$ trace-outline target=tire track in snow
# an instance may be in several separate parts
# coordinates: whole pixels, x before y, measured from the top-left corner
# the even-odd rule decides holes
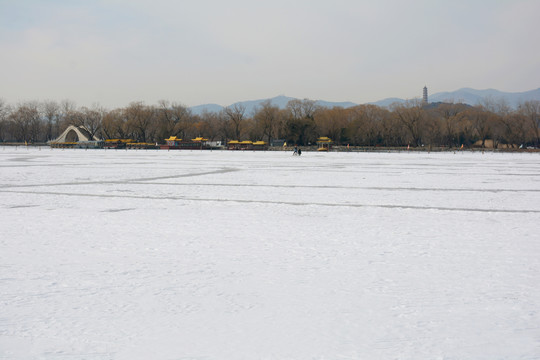
[[[336,203],[304,202],[281,201],[261,200],[230,199],[216,198],[195,198],[180,196],[152,196],[130,195],[99,194],[81,193],[53,192],[24,191],[0,190],[0,193],[12,193],[42,195],[67,196],[82,197],[109,198],[153,200],[167,200],[188,201],[245,203],[280,205],[303,206],[347,207],[360,208],[377,208],[400,209],[427,210],[453,211],[466,212],[481,212],[504,213],[540,213],[540,210],[530,209],[496,209],[474,208],[460,208],[432,206],[399,205],[385,204],[369,204],[347,203]]]
[[[540,189],[506,189],[496,188],[492,189],[466,188],[438,188],[416,187],[391,187],[369,186],[351,186],[329,185],[304,185],[260,184],[238,184],[216,183],[181,183],[159,182],[150,182],[156,180],[200,176],[239,171],[239,169],[228,169],[203,173],[176,175],[130,180],[98,181],[89,181],[37,184],[9,185],[0,186],[2,189],[17,188],[47,187],[52,186],[90,185],[95,184],[126,184],[168,186],[195,186],[226,187],[249,187],[272,188],[285,188],[328,189],[359,190],[394,191],[413,191],[468,192],[486,192],[490,193],[513,192],[540,192]]]
[[[394,191],[401,191],[405,190],[410,191],[424,191],[475,192],[490,192],[494,193],[505,192],[540,192],[540,189],[486,189],[464,188],[432,188],[410,187],[394,187],[352,186],[326,185],[292,185],[270,184],[237,184],[215,183],[153,183],[132,181],[130,184],[160,185],[175,186],[209,186],[213,187],[217,186],[228,187],[257,187],[280,188],[308,188],[331,189],[358,190],[371,190]]]
[[[118,180],[78,181],[57,183],[35,184],[25,184],[19,185],[15,184],[5,185],[0,185],[2,189],[11,188],[23,188],[40,187],[59,186],[80,185],[118,184],[139,183],[148,184],[147,181],[154,181],[159,180],[180,178],[201,176],[219,174],[240,171],[240,169],[232,168],[225,168],[217,170],[197,173],[192,173],[171,175],[154,177],[133,179]]]

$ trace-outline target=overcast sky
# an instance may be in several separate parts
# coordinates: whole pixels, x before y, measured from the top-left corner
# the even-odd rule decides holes
[[[427,84],[430,94],[467,87],[481,89],[494,88],[512,93],[540,88],[540,0],[377,0],[334,0],[330,1],[284,0],[259,1],[251,0],[149,0],[0,0],[0,97],[11,103],[26,100],[72,100],[83,107],[98,103],[109,108],[126,106],[133,100],[153,104],[160,100],[170,100],[190,106],[208,103],[227,105],[239,101],[266,98],[282,95],[317,100],[367,102],[390,97],[412,98],[421,96],[423,86]]]

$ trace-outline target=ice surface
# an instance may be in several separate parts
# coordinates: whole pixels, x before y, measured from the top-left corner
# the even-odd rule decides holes
[[[539,154],[459,153],[304,153],[300,158],[284,152],[60,150],[0,147],[0,359],[540,359],[540,158]]]

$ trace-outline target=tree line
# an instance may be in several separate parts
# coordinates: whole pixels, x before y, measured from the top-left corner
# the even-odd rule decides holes
[[[57,138],[68,125],[84,126],[91,134],[103,139],[132,139],[139,142],[163,143],[165,139],[171,136],[187,139],[202,136],[212,141],[247,140],[271,142],[276,139],[283,139],[288,143],[303,146],[314,144],[317,138],[324,136],[331,138],[338,145],[362,146],[371,147],[380,146],[387,147],[420,146],[469,147],[480,141],[482,147],[489,138],[495,145],[504,144],[510,147],[525,145],[538,147],[540,143],[540,101],[525,101],[513,110],[503,101],[490,101],[474,106],[458,103],[425,104],[418,100],[396,103],[387,108],[371,105],[360,105],[349,108],[327,108],[318,106],[314,100],[291,100],[283,110],[268,101],[264,102],[252,113],[248,114],[245,107],[238,104],[225,108],[221,111],[193,114],[188,107],[175,102],[161,101],[154,105],[147,105],[142,102],[133,102],[125,107],[108,110],[99,105],[78,107],[71,101],[28,101],[10,105],[0,99],[0,142],[18,142],[41,143]]]

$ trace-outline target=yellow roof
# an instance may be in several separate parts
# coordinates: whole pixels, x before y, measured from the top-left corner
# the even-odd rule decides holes
[[[252,145],[266,145],[266,142],[262,141],[257,141],[252,143],[254,144]]]
[[[105,142],[119,142],[126,143],[135,142],[135,140],[131,139],[106,139]]]
[[[245,140],[241,142],[239,143],[241,144],[253,144],[253,142],[249,140]]]
[[[194,139],[192,139],[192,141],[199,142],[204,141],[208,141],[208,139],[202,137],[198,137]]]
[[[332,140],[330,138],[326,137],[321,137],[317,139],[317,142],[332,142]]]
[[[235,140],[232,140],[227,143],[229,144],[239,144],[239,141]]]
[[[167,141],[180,141],[183,139],[180,139],[175,136],[170,136],[170,138],[164,140]]]

